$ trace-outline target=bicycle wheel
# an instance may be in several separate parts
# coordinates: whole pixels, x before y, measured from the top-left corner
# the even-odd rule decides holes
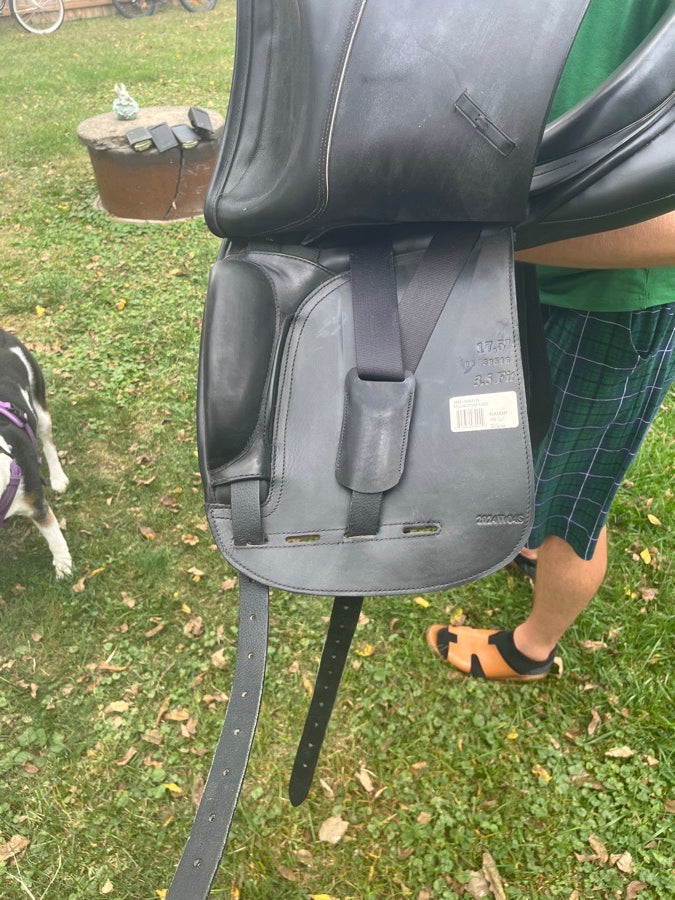
[[[29,32],[36,34],[45,34],[53,32],[62,24],[64,17],[64,5],[63,0],[11,0],[11,9],[20,25]]]
[[[155,10],[155,0],[112,0],[113,5],[122,16],[129,19],[134,18],[149,16],[153,14]]]
[[[182,6],[189,12],[199,12],[210,11],[215,7],[217,0],[180,0]]]

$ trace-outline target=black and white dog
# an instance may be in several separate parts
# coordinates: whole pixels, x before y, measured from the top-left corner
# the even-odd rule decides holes
[[[72,572],[71,555],[55,516],[44,497],[36,435],[40,438],[48,468],[51,487],[58,492],[64,492],[69,481],[62,467],[53,441],[51,418],[47,410],[44,377],[34,357],[16,337],[0,328],[0,527],[7,517],[18,514],[31,518],[47,541],[52,554],[57,578],[62,578]]]

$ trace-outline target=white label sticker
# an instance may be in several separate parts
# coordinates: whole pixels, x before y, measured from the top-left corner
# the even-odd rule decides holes
[[[463,432],[514,428],[519,426],[517,395],[515,391],[505,391],[496,393],[451,397],[449,402],[451,430],[455,432]]]

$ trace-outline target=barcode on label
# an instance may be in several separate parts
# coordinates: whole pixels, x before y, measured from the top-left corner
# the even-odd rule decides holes
[[[449,402],[451,431],[456,432],[463,432],[515,428],[519,423],[517,394],[514,390],[496,393],[451,397]]]
[[[456,410],[456,419],[459,430],[470,430],[481,429],[487,427],[483,407],[464,409],[460,408]]]

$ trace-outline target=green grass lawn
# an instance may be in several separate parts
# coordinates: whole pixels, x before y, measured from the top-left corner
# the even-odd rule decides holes
[[[55,581],[48,549],[36,529],[15,518],[3,529],[0,592],[0,846],[16,835],[29,841],[17,864],[0,865],[1,898],[161,898],[171,879],[220,728],[232,672],[237,613],[234,574],[220,557],[205,526],[193,423],[200,319],[208,271],[220,245],[201,220],[163,225],[119,223],[92,207],[97,192],[88,158],[75,133],[80,120],[110,109],[114,83],[122,81],[142,105],[196,104],[225,112],[234,46],[234,3],[221,0],[213,13],[195,17],[173,7],[139,22],[113,18],[69,22],[48,38],[29,36],[11,22],[0,26],[2,131],[0,154],[0,322],[32,346],[46,373],[56,438],[71,485],[53,504],[73,553],[75,573],[67,584]],[[412,597],[367,600],[312,795],[296,810],[287,799],[288,777],[323,639],[328,601],[273,594],[270,658],[263,712],[244,792],[214,896],[229,898],[414,898],[418,900],[480,896],[470,879],[492,856],[508,898],[667,898],[675,896],[674,842],[673,541],[675,400],[672,394],[612,510],[610,575],[599,597],[563,641],[563,673],[533,686],[492,685],[455,678],[429,654],[422,636],[429,623],[464,615],[468,624],[514,626],[527,608],[531,591],[526,581],[507,570],[461,589],[429,597],[425,608]],[[350,827],[335,846],[318,840],[321,823],[338,814]]]

